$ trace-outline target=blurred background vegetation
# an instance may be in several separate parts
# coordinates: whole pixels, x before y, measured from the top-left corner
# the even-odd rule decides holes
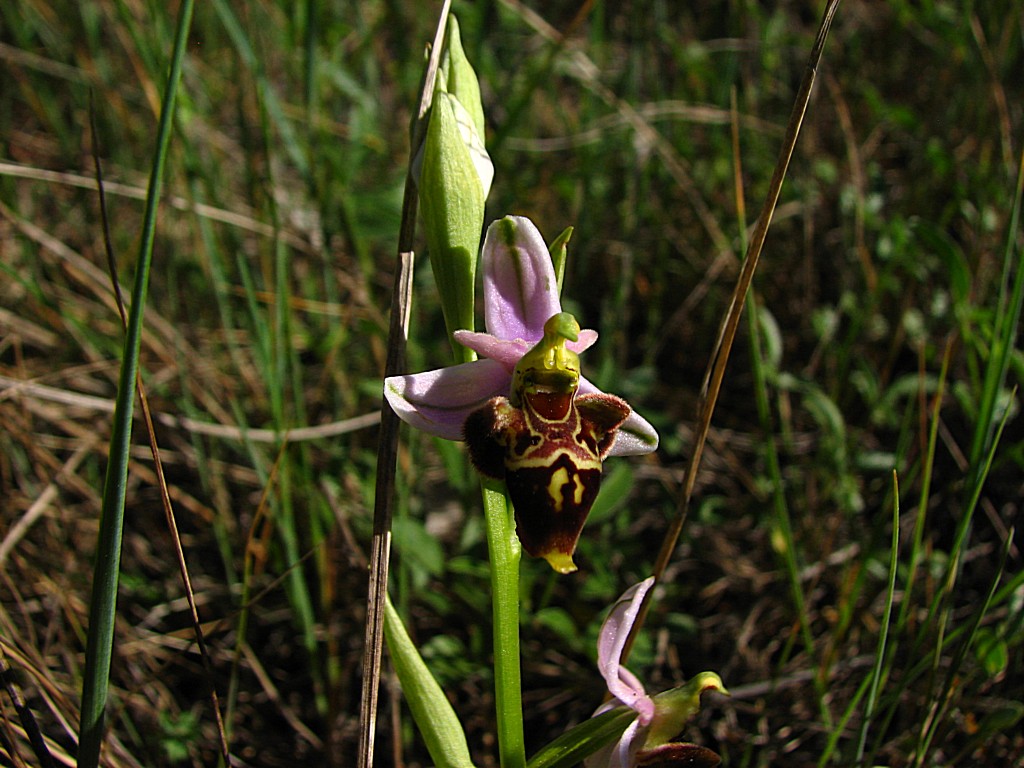
[[[693,511],[631,667],[656,691],[712,668],[734,693],[710,702],[686,736],[720,752],[729,766],[888,764],[1012,766],[1022,759],[1024,598],[1019,533],[1024,445],[1016,387],[1024,370],[1008,286],[1019,273],[1022,236],[1012,217],[1024,123],[1024,15],[1020,2],[846,2],[841,4],[755,284],[757,308],[736,345],[698,479]],[[107,763],[112,766],[211,765],[217,749],[207,687],[217,685],[241,766],[351,765],[355,741],[381,375],[411,112],[439,4],[372,0],[358,3],[209,0],[196,8],[159,221],[142,359],[184,545],[218,677],[209,681],[199,662],[143,435],[131,470]],[[570,577],[556,577],[541,560],[523,563],[524,696],[530,752],[590,714],[603,698],[593,647],[605,606],[648,572],[677,502],[702,379],[753,219],[760,208],[822,8],[809,2],[501,2],[456,2],[465,48],[480,77],[496,174],[487,216],[530,215],[548,239],[574,225],[563,303],[602,338],[583,360],[589,379],[625,397],[661,430],[662,448],[652,457],[613,460]],[[9,0],[0,16],[0,645],[57,755],[73,754],[92,561],[122,334],[111,290],[92,152],[101,158],[112,248],[122,283],[130,285],[176,5],[130,0]],[[409,433],[401,451],[392,594],[463,719],[479,765],[494,765],[487,567],[476,482],[461,446]],[[409,369],[444,365],[451,359],[429,267],[419,254]],[[422,765],[426,759],[392,681],[385,680],[379,764]],[[864,695],[885,614],[896,470],[902,539],[879,696]],[[6,695],[1,751],[33,763]],[[989,360],[1008,349],[1006,380],[987,381]],[[986,478],[981,471],[1005,409],[1009,414]]]

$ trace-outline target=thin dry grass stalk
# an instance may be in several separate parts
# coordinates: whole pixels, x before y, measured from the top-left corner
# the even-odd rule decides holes
[[[363,685],[360,707],[360,734],[357,760],[359,768],[371,767],[373,758],[381,659],[383,646],[383,627],[387,587],[399,428],[400,420],[384,401],[378,449],[373,531],[370,560],[365,642],[363,660]],[[394,278],[385,377],[403,373],[411,307],[415,228],[417,209],[417,189],[412,175],[411,160],[425,132],[425,118],[431,105],[451,1],[446,0],[442,8],[423,82],[410,154],[410,168],[406,178],[398,243],[398,263]]]
[[[816,77],[817,69],[839,0],[830,0],[825,10],[787,126],[783,143],[762,210],[754,229],[714,350],[709,361],[698,404],[698,428],[674,518],[665,536],[654,567],[654,577],[661,581],[671,559],[686,519],[700,461],[732,346],[751,284],[800,130]],[[631,630],[623,655],[623,664],[627,660],[636,637],[641,630],[650,606],[652,590],[646,594],[637,619]]]

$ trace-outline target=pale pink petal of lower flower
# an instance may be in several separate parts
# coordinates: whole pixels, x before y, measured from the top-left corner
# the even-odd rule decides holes
[[[609,692],[623,703],[638,712],[638,721],[645,725],[649,724],[654,714],[654,704],[637,678],[622,667],[621,662],[622,652],[645,595],[654,584],[655,578],[651,577],[635,585],[625,592],[613,606],[600,631],[598,641],[598,668],[607,685]]]
[[[617,744],[609,768],[632,768],[635,764],[635,757],[642,747],[646,733],[646,728],[641,722],[641,718],[637,717],[626,729]]]
[[[584,768],[633,768],[637,755],[642,747],[647,735],[648,727],[640,724],[639,719],[635,719],[625,730],[619,740],[600,749],[584,760]]]

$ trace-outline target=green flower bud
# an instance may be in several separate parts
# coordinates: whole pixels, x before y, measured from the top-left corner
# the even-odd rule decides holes
[[[670,742],[683,728],[687,722],[699,712],[701,703],[701,695],[709,690],[728,695],[720,677],[715,672],[702,672],[680,687],[654,695],[655,714],[643,749],[652,749]]]
[[[484,204],[493,176],[493,166],[483,144],[483,115],[476,76],[462,49],[457,23],[453,16],[449,22],[448,36],[435,91],[425,140],[413,167],[417,169],[420,204],[431,264],[439,292],[449,337],[458,329],[473,330],[475,273],[484,216]],[[452,346],[457,360],[472,360],[473,354],[453,341]]]
[[[459,26],[455,16],[450,14],[446,39],[446,55],[442,62],[442,71],[447,82],[447,91],[459,101],[470,116],[477,135],[481,138],[481,144],[485,133],[485,122],[477,76],[474,69],[468,60],[462,47]]]

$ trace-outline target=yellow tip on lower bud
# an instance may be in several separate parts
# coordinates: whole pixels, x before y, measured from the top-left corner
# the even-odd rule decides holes
[[[551,551],[542,555],[553,569],[560,574],[568,574],[576,571],[577,567],[573,561],[571,555],[558,551]]]

